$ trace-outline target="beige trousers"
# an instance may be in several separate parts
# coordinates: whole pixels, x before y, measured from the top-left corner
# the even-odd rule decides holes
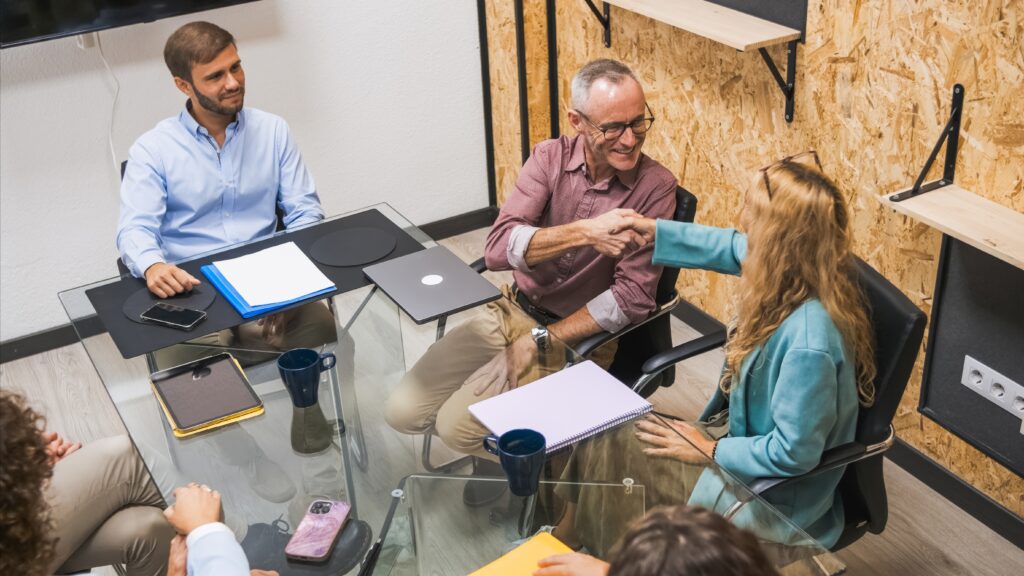
[[[334,316],[324,301],[318,301],[293,309],[280,342],[275,345],[266,341],[262,335],[262,327],[255,322],[249,322],[232,329],[223,330],[193,339],[185,344],[171,346],[154,352],[156,368],[160,370],[197,360],[225,350],[219,348],[235,346],[240,348],[278,352],[300,347],[316,348],[323,344],[336,341],[338,336]],[[269,355],[228,349],[244,365],[269,360]]]
[[[433,426],[444,443],[456,451],[493,460],[498,459],[482,449],[482,440],[491,432],[467,411],[470,405],[494,395],[490,390],[477,397],[473,386],[464,385],[467,378],[521,336],[528,334],[538,324],[517,306],[507,286],[502,289],[504,296],[481,309],[473,318],[454,329],[432,345],[403,378],[386,402],[385,417],[390,426],[403,433],[412,434],[427,433]],[[517,378],[521,385],[525,385],[563,368],[566,361],[565,349],[556,345],[543,361],[524,368]],[[595,351],[590,359],[605,368],[611,365],[617,345],[613,342]]]
[[[57,463],[47,491],[57,543],[51,570],[59,574],[74,572],[105,565],[124,565],[128,576],[161,576],[165,573],[170,541],[175,533],[163,516],[164,501],[128,437],[123,435],[86,444],[83,448]]]

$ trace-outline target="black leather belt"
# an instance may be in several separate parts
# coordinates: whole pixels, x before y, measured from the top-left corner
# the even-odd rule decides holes
[[[513,287],[516,301],[523,310],[534,319],[544,326],[554,323],[562,319],[561,317],[539,307],[533,305],[527,296],[515,287]]]

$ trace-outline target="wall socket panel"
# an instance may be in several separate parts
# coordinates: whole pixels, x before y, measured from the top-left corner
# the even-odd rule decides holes
[[[961,383],[998,406],[1022,420],[1021,434],[1024,434],[1024,387],[968,355],[965,355]]]

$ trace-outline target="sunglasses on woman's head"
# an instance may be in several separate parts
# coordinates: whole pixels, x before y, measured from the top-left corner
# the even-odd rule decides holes
[[[762,173],[765,187],[770,201],[772,198],[772,191],[770,185],[768,171],[774,167],[791,163],[800,164],[799,160],[805,159],[807,157],[812,157],[819,170],[823,170],[816,150],[812,149],[807,151],[803,152],[783,158],[764,167],[758,171]]]

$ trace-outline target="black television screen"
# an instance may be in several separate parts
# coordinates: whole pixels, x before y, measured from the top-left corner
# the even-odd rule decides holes
[[[149,22],[164,18],[254,1],[250,0],[159,0],[155,1],[137,0],[0,0],[0,49],[14,46],[144,22]]]

